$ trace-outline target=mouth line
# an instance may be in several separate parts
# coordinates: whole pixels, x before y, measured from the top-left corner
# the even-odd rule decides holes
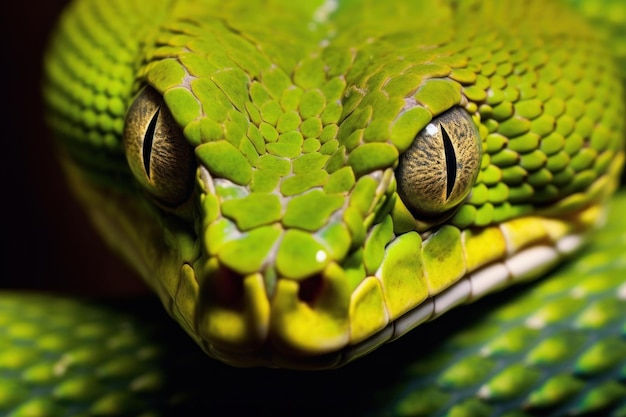
[[[561,260],[570,256],[578,250],[583,244],[583,234],[570,234],[559,239],[553,247],[544,243],[527,247],[499,262],[491,263],[471,272],[440,293],[429,297],[419,305],[387,324],[385,328],[361,342],[346,348],[339,362],[340,366],[350,362],[374,350],[383,344],[394,341],[420,325],[435,319],[457,306],[472,303],[485,296],[514,285],[537,279],[556,266]]]

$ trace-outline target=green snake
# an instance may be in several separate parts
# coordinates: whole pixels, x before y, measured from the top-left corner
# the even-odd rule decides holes
[[[222,379],[263,381],[259,370],[238,368],[342,369],[317,373],[287,373],[314,382],[330,373],[353,387],[349,409],[403,415],[520,415],[603,412],[626,416],[626,266],[618,259],[626,246],[624,222],[615,213],[626,206],[623,194],[607,216],[606,205],[620,184],[626,134],[624,80],[626,9],[615,0],[598,13],[592,1],[576,5],[604,20],[601,28],[560,2],[402,1],[383,2],[359,0],[224,2],[205,1],[78,0],[62,15],[45,57],[44,94],[48,118],[70,184],[106,241],[137,270],[172,317],[210,359]],[[137,415],[107,397],[99,381],[91,388],[79,378],[66,391],[53,389],[52,400],[30,401],[34,391],[17,381],[17,368],[34,360],[9,348],[32,334],[26,324],[0,334],[0,344],[11,352],[0,359],[0,412],[12,416],[78,414],[70,400],[74,394],[95,415]],[[36,302],[64,317],[98,317],[113,324],[116,312],[99,313],[80,301],[10,293],[0,300],[0,323],[8,324],[20,307]],[[376,389],[374,400],[359,378],[381,378],[367,367],[381,372],[391,366],[396,377],[390,388]],[[587,255],[549,280],[528,284],[583,248]],[[477,324],[451,308],[483,298],[476,306],[486,310]],[[59,356],[48,374],[65,374],[66,356]],[[47,309],[32,308],[34,323],[44,319]],[[426,355],[424,346],[439,339],[440,350]],[[607,218],[610,225],[604,236],[595,231]],[[401,349],[413,345],[413,359]],[[595,232],[593,247],[582,248]]]

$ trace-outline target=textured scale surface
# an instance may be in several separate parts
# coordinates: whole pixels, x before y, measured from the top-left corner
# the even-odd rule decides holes
[[[371,1],[252,2],[77,0],[63,13],[46,54],[44,92],[48,119],[72,187],[104,237],[134,267],[154,291],[169,314],[207,354],[229,365],[312,369],[345,368],[312,376],[291,371],[237,370],[209,361],[191,346],[161,344],[175,332],[146,322],[152,310],[140,317],[74,300],[10,294],[1,299],[0,412],[11,416],[88,415],[147,415],[218,409],[232,397],[271,398],[263,381],[270,376],[300,405],[323,385],[326,399],[305,412],[347,410],[386,415],[504,415],[625,414],[625,356],[623,224],[615,214],[624,205],[623,196],[615,204],[609,228],[595,237],[594,249],[539,284],[529,284],[572,255],[604,221],[606,203],[617,188],[624,159],[624,7],[608,0],[602,13],[594,2],[570,1],[592,19],[588,21],[561,2],[496,2],[468,1],[379,2]],[[205,367],[205,374],[228,382],[207,400],[205,387],[172,380]],[[263,404],[258,414],[284,411],[282,404]],[[489,298],[477,306],[461,306],[483,297]],[[87,325],[73,324],[74,317],[85,317]],[[373,351],[402,336],[406,340]],[[17,307],[28,307],[16,321]],[[32,339],[44,328],[48,336]]]

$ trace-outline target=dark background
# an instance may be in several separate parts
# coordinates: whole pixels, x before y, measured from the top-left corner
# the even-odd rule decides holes
[[[138,278],[104,246],[66,187],[64,178],[43,120],[40,89],[42,59],[47,37],[67,0],[48,0],[39,2],[15,1],[5,3],[1,14],[2,64],[2,121],[1,174],[3,239],[0,281],[0,288],[40,288],[81,293],[114,293],[118,291],[135,292],[139,290]]]

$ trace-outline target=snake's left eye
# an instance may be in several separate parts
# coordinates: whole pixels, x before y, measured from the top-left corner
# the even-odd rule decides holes
[[[461,204],[469,194],[478,174],[481,160],[481,142],[477,128],[468,113],[463,108],[454,108],[435,118],[417,135],[409,149],[400,156],[396,174],[399,197],[417,218],[436,219],[448,214]]]
[[[195,167],[195,160],[193,150],[185,139],[182,131],[176,123],[164,102],[162,96],[151,87],[145,87],[136,97],[127,114],[123,135],[125,152],[131,170],[138,181],[147,192],[159,202],[170,207],[174,207],[185,202],[193,190],[193,175]]]

